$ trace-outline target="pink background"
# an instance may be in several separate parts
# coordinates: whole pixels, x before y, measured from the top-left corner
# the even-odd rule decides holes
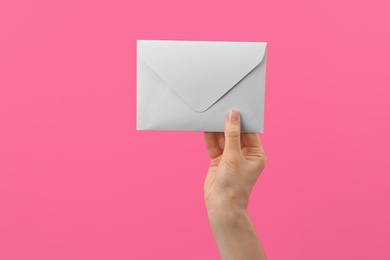
[[[203,201],[203,183],[209,162],[201,133],[185,132],[135,132],[136,98],[136,39],[268,41],[265,119],[265,134],[261,135],[268,158],[268,164],[252,193],[249,211],[269,259],[390,259],[389,241],[390,231],[390,151],[390,72],[390,4],[389,0],[267,1],[245,1],[235,4],[224,1],[79,1],[30,1],[0,1],[0,259],[218,259],[218,252],[210,230]]]

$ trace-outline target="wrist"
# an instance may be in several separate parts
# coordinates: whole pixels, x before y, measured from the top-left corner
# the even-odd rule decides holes
[[[221,203],[217,204],[213,203],[214,204],[206,204],[207,212],[209,220],[211,225],[218,224],[219,226],[224,225],[232,225],[243,218],[247,218],[247,211],[245,207],[241,207],[236,205],[237,204],[227,204]]]
[[[238,211],[247,211],[248,201],[249,200],[247,196],[225,196],[223,197],[221,196],[217,198],[213,198],[205,200],[205,204],[207,209],[207,211]]]

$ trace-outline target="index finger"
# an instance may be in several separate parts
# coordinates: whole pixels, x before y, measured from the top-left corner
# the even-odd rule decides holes
[[[222,150],[219,144],[219,138],[218,136],[222,133],[212,132],[204,132],[204,136],[206,147],[208,151],[209,155],[212,159],[218,157],[221,153],[222,155]]]

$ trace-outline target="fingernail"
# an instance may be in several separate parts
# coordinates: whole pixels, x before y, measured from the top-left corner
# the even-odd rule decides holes
[[[237,122],[239,117],[239,115],[238,111],[234,110],[230,110],[229,113],[229,121],[232,122]]]

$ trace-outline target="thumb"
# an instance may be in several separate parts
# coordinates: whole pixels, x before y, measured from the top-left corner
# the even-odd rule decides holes
[[[241,151],[240,136],[241,132],[240,125],[240,116],[238,111],[234,110],[230,110],[225,120],[224,130],[225,134],[225,149],[224,147],[225,152],[240,153]]]

